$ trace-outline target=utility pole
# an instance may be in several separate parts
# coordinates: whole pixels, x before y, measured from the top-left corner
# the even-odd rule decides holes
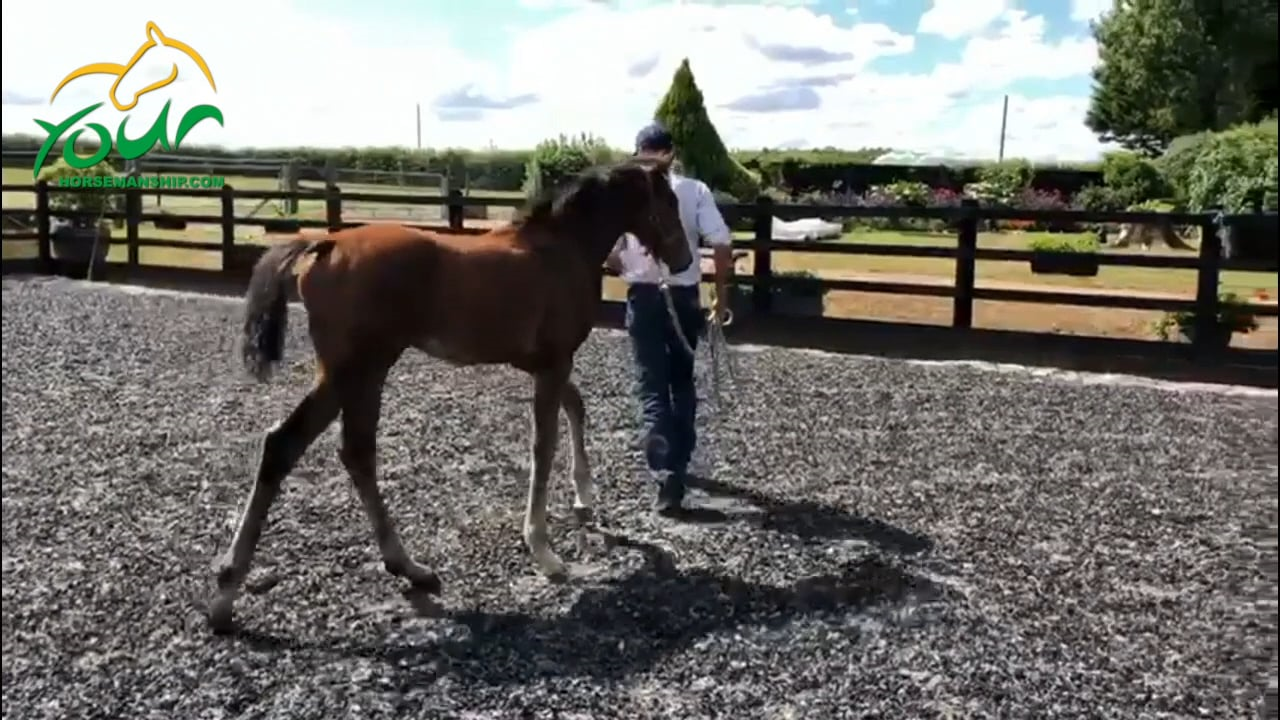
[[[1004,157],[1007,125],[1008,108],[1009,98],[1007,94],[1003,97],[1003,104],[999,143],[998,161],[1002,162]]]
[[[416,103],[416,135],[417,149],[421,151],[422,145],[421,114],[421,103]]]

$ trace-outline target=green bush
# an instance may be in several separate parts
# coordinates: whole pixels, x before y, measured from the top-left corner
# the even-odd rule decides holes
[[[1094,253],[1099,251],[1099,244],[1097,238],[1092,235],[1075,236],[1057,234],[1053,235],[1034,237],[1029,243],[1030,250],[1044,252]]]
[[[1134,153],[1125,150],[1104,155],[1102,167],[1104,185],[1112,190],[1123,207],[1165,197],[1170,193],[1162,174],[1153,162]]]
[[[992,201],[1006,204],[1010,202],[1030,186],[1033,175],[1033,168],[1027,160],[1015,159],[983,166],[977,172],[977,182],[966,185],[965,193],[980,200]]]
[[[576,136],[561,135],[555,138],[542,141],[535,148],[527,163],[523,190],[527,196],[533,196],[545,188],[552,188],[591,167],[608,163],[613,160],[614,152],[603,139],[587,133],[582,133]]]
[[[1087,185],[1073,197],[1073,205],[1078,209],[1090,212],[1115,212],[1123,210],[1127,207],[1123,197],[1112,188],[1102,185]]]
[[[75,213],[101,214],[117,206],[118,193],[113,193],[105,188],[71,192],[58,190],[57,186],[77,177],[82,182],[94,178],[106,178],[115,176],[115,171],[109,163],[104,162],[85,168],[73,168],[61,157],[53,164],[41,169],[38,179],[48,181],[50,185],[49,202],[50,210]],[[77,224],[91,223],[100,218],[80,217],[75,219]]]
[[[897,181],[887,185],[872,188],[872,193],[881,193],[892,198],[897,204],[918,207],[923,207],[928,204],[932,194],[931,188],[926,183],[907,181]]]
[[[1235,333],[1247,334],[1259,328],[1256,317],[1248,303],[1234,293],[1225,292],[1219,294],[1219,310],[1217,320],[1218,325]],[[1155,332],[1161,339],[1167,341],[1173,339],[1175,331],[1183,335],[1190,335],[1195,329],[1195,312],[1187,310],[1183,311],[1165,313],[1154,325]]]
[[[1194,212],[1220,206],[1227,213],[1251,212],[1255,199],[1261,202],[1264,210],[1273,211],[1277,210],[1277,154],[1280,150],[1276,119],[1271,119],[1255,124],[1241,125],[1215,134],[1206,141],[1190,175],[1188,203]]]
[[[1191,174],[1208,140],[1212,137],[1213,133],[1207,131],[1178,137],[1173,140],[1165,151],[1154,163],[1162,175],[1172,197],[1180,205],[1184,205],[1189,201]]]

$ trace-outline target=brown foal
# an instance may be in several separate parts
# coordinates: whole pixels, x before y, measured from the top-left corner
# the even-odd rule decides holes
[[[573,455],[574,511],[581,522],[590,519],[595,494],[583,438],[585,411],[582,395],[570,379],[575,353],[590,333],[599,303],[598,282],[606,256],[620,235],[629,232],[675,273],[693,262],[665,165],[635,160],[585,172],[561,190],[532,204],[516,222],[479,236],[453,236],[393,225],[365,225],[318,237],[300,237],[271,247],[255,266],[246,297],[243,352],[247,369],[262,382],[282,357],[287,314],[287,287],[295,276],[316,357],[316,381],[288,417],[267,431],[257,472],[231,545],[216,566],[217,591],[209,605],[209,624],[218,631],[232,628],[234,603],[248,574],[266,517],[283,481],[311,443],[341,414],[341,459],[364,506],[387,571],[425,592],[440,592],[439,576],[408,556],[381,496],[376,478],[376,435],[385,380],[402,353],[411,347],[455,365],[507,364],[533,375],[532,456],[523,534],[537,568],[551,579],[564,579],[567,569],[549,545],[546,523],[547,484],[557,446],[559,409],[568,416]]]

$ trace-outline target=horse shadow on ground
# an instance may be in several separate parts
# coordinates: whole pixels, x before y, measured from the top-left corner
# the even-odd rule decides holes
[[[580,677],[605,682],[619,680],[659,667],[663,659],[706,641],[734,642],[732,630],[745,629],[775,630],[800,619],[840,615],[842,632],[861,632],[843,621],[848,615],[911,605],[918,607],[947,600],[950,590],[904,568],[901,562],[871,552],[829,574],[808,577],[785,585],[751,582],[703,568],[680,571],[669,552],[653,544],[600,530],[609,546],[637,550],[643,559],[642,567],[617,579],[591,583],[566,611],[549,616],[475,610],[444,610],[406,592],[421,614],[447,619],[456,624],[448,631],[424,631],[411,638],[380,643],[361,643],[339,637],[310,641],[293,640],[241,629],[235,637],[257,650],[290,650],[375,660],[385,666],[388,683],[403,690],[431,684],[446,675],[467,683],[491,686],[521,685],[555,677]]]
[[[886,552],[898,555],[916,555],[932,549],[932,539],[876,519],[854,514],[827,504],[802,499],[785,500],[726,482],[691,474],[688,487],[706,493],[710,501],[699,514],[733,520],[733,516],[720,510],[718,500],[726,499],[754,506],[756,512],[742,514],[740,518],[756,525],[763,530],[791,536],[807,543],[835,540],[854,540],[864,542]]]

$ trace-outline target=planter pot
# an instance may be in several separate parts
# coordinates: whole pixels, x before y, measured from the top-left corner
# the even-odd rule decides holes
[[[165,230],[176,230],[178,231],[187,229],[187,223],[184,219],[169,217],[161,217],[154,220],[153,224],[156,229]]]
[[[1206,347],[1215,350],[1226,350],[1229,346],[1234,333],[1225,325],[1218,324],[1213,326],[1214,329],[1209,338],[1206,339]],[[1193,325],[1180,329],[1180,335],[1188,342],[1195,344],[1196,333]]]
[[[64,225],[51,232],[51,246],[53,258],[58,262],[65,274],[73,278],[82,279],[88,277],[92,265],[92,277],[101,277],[104,273],[111,239],[109,227],[87,227]]]
[[[1057,274],[1075,276],[1096,276],[1100,268],[1097,253],[1041,251],[1034,251],[1030,263],[1031,271],[1035,274]]]
[[[269,219],[263,221],[263,228],[266,233],[279,234],[294,234],[300,232],[300,225],[298,219]]]
[[[823,294],[796,293],[780,288],[774,288],[772,295],[771,314],[807,317],[822,317],[824,310],[824,298]],[[744,319],[754,314],[754,310],[751,289],[736,289],[732,292],[730,307],[735,317]]]
[[[480,206],[468,205],[462,207],[462,214],[464,219],[483,220],[489,219],[489,210],[488,206]]]
[[[1227,227],[1223,228],[1223,254],[1226,258],[1258,264],[1258,271],[1276,272],[1280,265],[1280,245],[1277,241],[1277,225],[1275,215],[1256,214],[1235,216]]]
[[[266,247],[251,245],[234,245],[226,256],[224,270],[239,273],[249,273],[266,251]]]

